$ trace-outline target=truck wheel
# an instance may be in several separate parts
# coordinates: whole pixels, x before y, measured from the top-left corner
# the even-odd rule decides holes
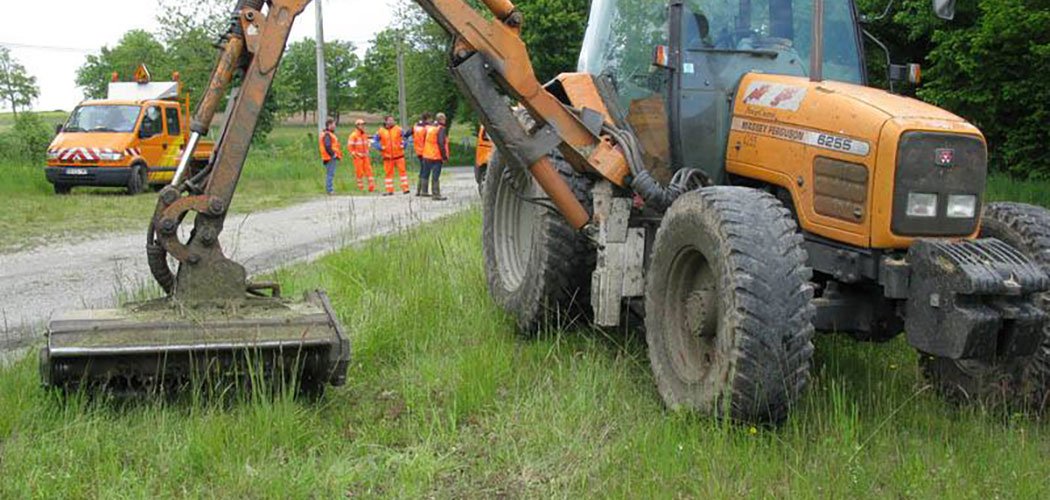
[[[565,221],[527,171],[507,165],[497,151],[489,159],[483,191],[483,239],[484,263],[489,291],[495,302],[514,317],[522,333],[533,334],[549,326],[567,326],[589,311],[590,276],[595,266],[595,252],[587,240]],[[570,184],[579,199],[589,208],[591,183],[587,178],[580,176],[562,159],[552,156],[554,166]]]
[[[66,195],[70,194],[72,186],[65,184],[55,183],[53,185],[54,193],[57,195]]]
[[[992,405],[1003,404],[1013,408],[1045,409],[1050,399],[1050,323],[1043,328],[1043,340],[1033,355],[989,360],[953,360],[920,354],[920,363],[927,378],[939,392],[954,401],[974,400]],[[1024,253],[1045,271],[1050,274],[1050,211],[1040,207],[1021,203],[999,202],[985,205],[979,237],[990,237],[999,239]],[[1050,313],[1050,293],[1043,293],[1035,298],[1035,304],[1044,311]]]
[[[142,192],[147,184],[146,168],[140,164],[136,164],[131,167],[131,172],[128,179],[127,188],[127,195],[136,195]]]
[[[645,327],[651,365],[658,389],[667,407],[688,409],[741,421],[778,423],[783,421],[808,382],[813,349],[813,289],[800,234],[788,210],[774,196],[754,189],[721,186],[701,189],[681,195],[666,213],[656,236],[647,278]]]

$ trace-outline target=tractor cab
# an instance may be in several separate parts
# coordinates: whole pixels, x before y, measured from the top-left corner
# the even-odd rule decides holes
[[[665,4],[640,0],[594,0],[577,70],[607,78],[616,90],[620,111],[638,134],[646,153],[646,159],[657,178],[665,181],[682,166],[701,169],[712,184],[723,182],[727,135],[731,125],[733,98],[744,75],[758,73],[808,77],[811,66],[814,0],[690,0]],[[866,81],[856,9],[853,2],[825,2],[823,9],[823,78],[861,85]]]

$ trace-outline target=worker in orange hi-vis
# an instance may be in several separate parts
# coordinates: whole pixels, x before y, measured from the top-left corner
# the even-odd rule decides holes
[[[384,126],[379,129],[376,134],[376,141],[382,156],[385,176],[385,191],[384,196],[394,195],[394,179],[395,171],[399,176],[400,188],[404,195],[410,194],[409,182],[406,170],[405,155],[405,140],[408,134],[403,133],[402,128],[396,124],[393,116],[387,115],[384,122]]]
[[[332,118],[327,118],[325,128],[319,137],[319,146],[321,158],[326,170],[326,194],[332,195],[334,188],[333,184],[334,178],[339,162],[343,156],[339,141],[335,133],[336,125],[336,121]]]
[[[349,136],[347,143],[347,148],[353,160],[358,189],[364,191],[365,187],[364,180],[367,177],[368,192],[375,192],[375,185],[369,152],[370,146],[370,141],[367,133],[364,128],[365,122],[359,118],[355,123],[355,129]]]
[[[425,144],[425,140],[427,127],[431,124],[431,115],[427,111],[421,114],[421,119],[413,127],[412,131],[413,145],[413,149],[418,161],[421,173],[417,190],[416,196],[430,196],[429,191],[429,187],[423,174],[426,170],[423,155]]]
[[[423,158],[425,162],[424,171],[420,174],[425,187],[428,176],[430,180],[431,200],[445,200],[446,198],[441,195],[440,178],[442,167],[449,159],[450,154],[447,130],[447,119],[445,113],[437,113],[435,122],[427,127],[424,145]]]

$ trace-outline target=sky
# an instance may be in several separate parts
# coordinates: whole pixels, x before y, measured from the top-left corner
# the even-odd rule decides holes
[[[59,109],[69,110],[83,99],[83,94],[74,82],[76,69],[83,64],[87,55],[98,51],[104,45],[112,47],[128,29],[142,29],[153,32],[157,31],[157,2],[153,0],[16,0],[3,2],[5,13],[0,19],[0,44],[10,49],[12,54],[37,80],[41,95],[33,105],[33,110],[44,111]],[[392,10],[385,0],[323,0],[325,40],[347,40],[355,43],[362,54],[373,35],[390,23]],[[298,18],[290,37],[292,41],[314,36],[316,6],[312,2]],[[229,0],[231,8],[237,2]]]

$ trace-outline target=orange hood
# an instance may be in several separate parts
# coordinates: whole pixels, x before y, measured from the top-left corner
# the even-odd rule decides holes
[[[129,147],[133,141],[135,135],[131,132],[122,133],[106,132],[64,132],[57,135],[50,144],[49,150],[59,149],[80,148],[88,148],[107,149],[117,151],[121,151]]]

